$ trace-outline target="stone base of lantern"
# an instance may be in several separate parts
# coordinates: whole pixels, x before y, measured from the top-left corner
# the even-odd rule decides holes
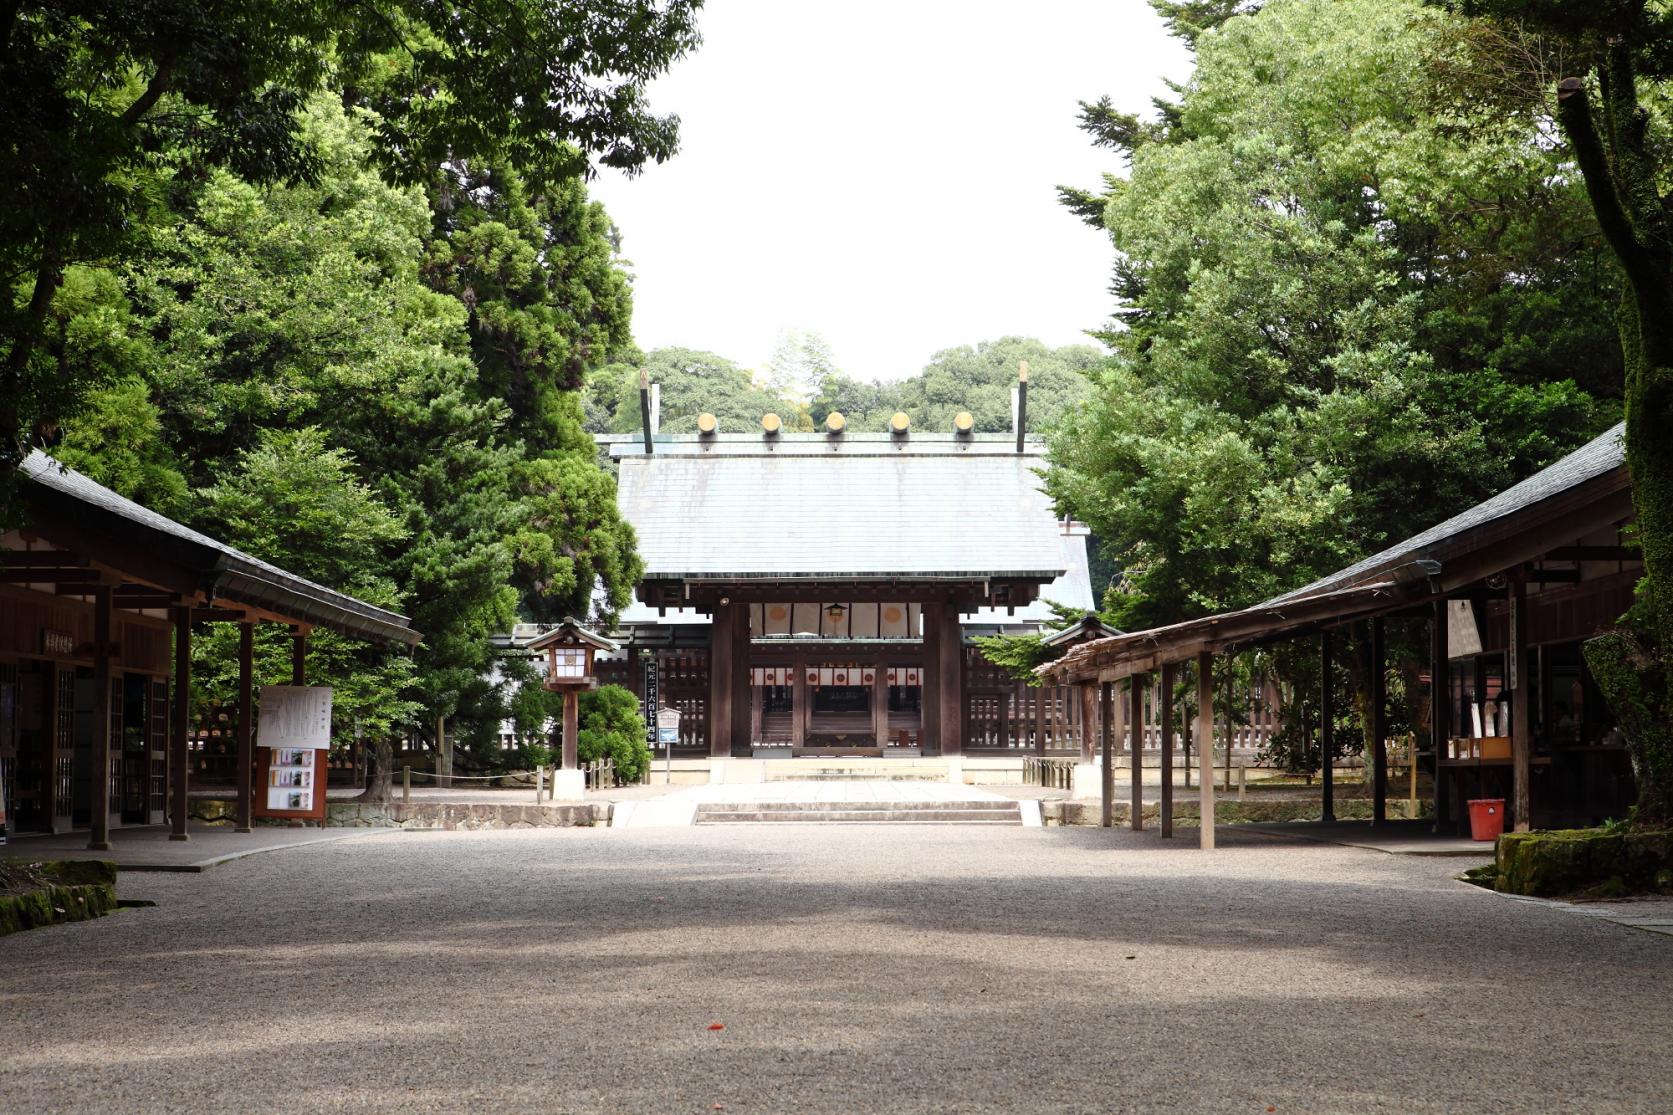
[[[559,769],[551,772],[552,782],[552,799],[559,802],[568,801],[580,801],[584,799],[585,787],[585,773],[578,769],[565,770]]]

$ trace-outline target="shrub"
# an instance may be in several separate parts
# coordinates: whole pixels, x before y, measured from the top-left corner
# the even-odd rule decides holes
[[[596,690],[582,693],[580,697],[578,745],[579,757],[582,762],[592,762],[609,755],[614,761],[618,776],[622,781],[633,782],[641,778],[650,761],[650,753],[646,741],[646,725],[641,715],[638,698],[628,689],[614,685],[605,685]]]

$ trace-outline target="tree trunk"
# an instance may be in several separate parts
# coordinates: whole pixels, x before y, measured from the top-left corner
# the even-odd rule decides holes
[[[372,739],[365,743],[366,785],[357,800],[367,803],[387,804],[392,796],[393,753],[392,742],[386,734]]]

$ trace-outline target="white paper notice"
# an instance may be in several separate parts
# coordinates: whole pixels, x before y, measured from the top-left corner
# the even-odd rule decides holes
[[[273,748],[294,748],[327,749],[330,745],[331,704],[333,691],[331,687],[263,686],[260,691],[257,746]]]

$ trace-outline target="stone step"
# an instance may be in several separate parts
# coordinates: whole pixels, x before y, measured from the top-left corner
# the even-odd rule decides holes
[[[697,806],[694,823],[748,823],[801,822],[805,823],[974,824],[1021,825],[1019,803],[1003,800],[933,802],[784,802],[706,803]]]
[[[768,772],[765,782],[802,782],[813,781],[864,782],[871,781],[894,782],[905,781],[922,782],[926,781],[941,782],[947,781],[945,770],[891,771],[884,772],[872,771],[838,771],[786,772],[782,773]]]
[[[703,802],[698,805],[698,810],[808,810],[847,811],[877,809],[891,810],[950,809],[1003,812],[1016,810],[1018,806],[1015,801],[995,798],[967,800],[911,800],[889,801],[869,800],[765,801]]]
[[[694,820],[696,824],[737,823],[862,823],[885,824],[964,824],[1021,826],[1020,810],[1004,813],[991,811],[947,809],[943,810],[849,810],[845,811],[787,810],[737,810],[715,811],[699,810]]]

